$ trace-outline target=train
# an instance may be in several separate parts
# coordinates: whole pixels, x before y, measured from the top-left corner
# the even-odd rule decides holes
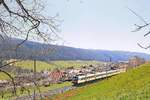
[[[83,74],[77,75],[72,78],[72,82],[74,85],[78,85],[84,83],[96,80],[108,77],[121,73],[126,72],[126,69],[114,69],[116,70],[112,70],[101,72],[97,72],[93,73]]]

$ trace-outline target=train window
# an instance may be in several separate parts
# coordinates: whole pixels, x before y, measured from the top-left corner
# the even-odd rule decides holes
[[[80,79],[83,80],[87,79],[87,77],[86,77],[82,78]]]
[[[107,74],[106,73],[102,74],[96,75],[96,78],[98,76],[102,76]]]
[[[83,78],[80,80],[86,80],[94,77],[96,76],[91,76]]]
[[[78,76],[77,78],[76,76],[72,78],[73,81],[78,80]]]

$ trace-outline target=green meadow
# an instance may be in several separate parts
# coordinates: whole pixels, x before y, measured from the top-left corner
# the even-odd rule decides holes
[[[6,74],[5,74],[1,72],[0,73],[0,80],[10,79],[9,78]]]
[[[149,63],[142,65],[137,68],[129,70],[125,73],[120,74],[112,77],[105,80],[100,81],[93,84],[91,84],[78,88],[74,90],[68,91],[62,94],[57,95],[52,98],[55,100],[150,100],[150,63]]]
[[[91,65],[92,64],[93,65],[102,64],[102,62],[96,61],[82,61],[78,60],[80,61],[52,61],[48,62],[40,61],[36,61],[37,71],[48,70],[52,70],[57,68],[60,69],[71,67],[79,67],[87,65]],[[33,69],[34,63],[32,60],[25,60],[23,61],[22,61],[15,63],[15,67],[16,66],[26,69]]]

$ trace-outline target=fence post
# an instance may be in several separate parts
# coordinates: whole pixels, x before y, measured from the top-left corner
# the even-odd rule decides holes
[[[34,60],[34,79],[36,83],[36,60]],[[36,97],[36,91],[34,87],[34,93],[33,100],[37,100],[36,99],[35,95]]]

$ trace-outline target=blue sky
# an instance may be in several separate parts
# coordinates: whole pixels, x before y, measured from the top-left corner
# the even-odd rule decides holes
[[[148,21],[149,21],[150,17],[149,11],[150,7],[149,5],[150,1],[146,0],[49,0],[46,2],[47,6],[47,12],[49,15],[53,15],[59,12],[60,18],[63,21],[61,25],[61,33],[58,34],[65,40],[64,45],[69,46],[80,48],[93,49],[98,49],[115,50],[134,51],[141,52],[145,52],[149,53],[149,50],[144,50],[138,46],[137,47],[137,43],[140,43],[144,45],[148,45],[150,42],[148,38],[144,38],[143,36],[146,31],[134,32],[130,32],[135,29],[134,24],[142,24],[142,23],[134,14],[130,12],[127,8],[128,7],[132,9],[136,12],[142,16]]]

